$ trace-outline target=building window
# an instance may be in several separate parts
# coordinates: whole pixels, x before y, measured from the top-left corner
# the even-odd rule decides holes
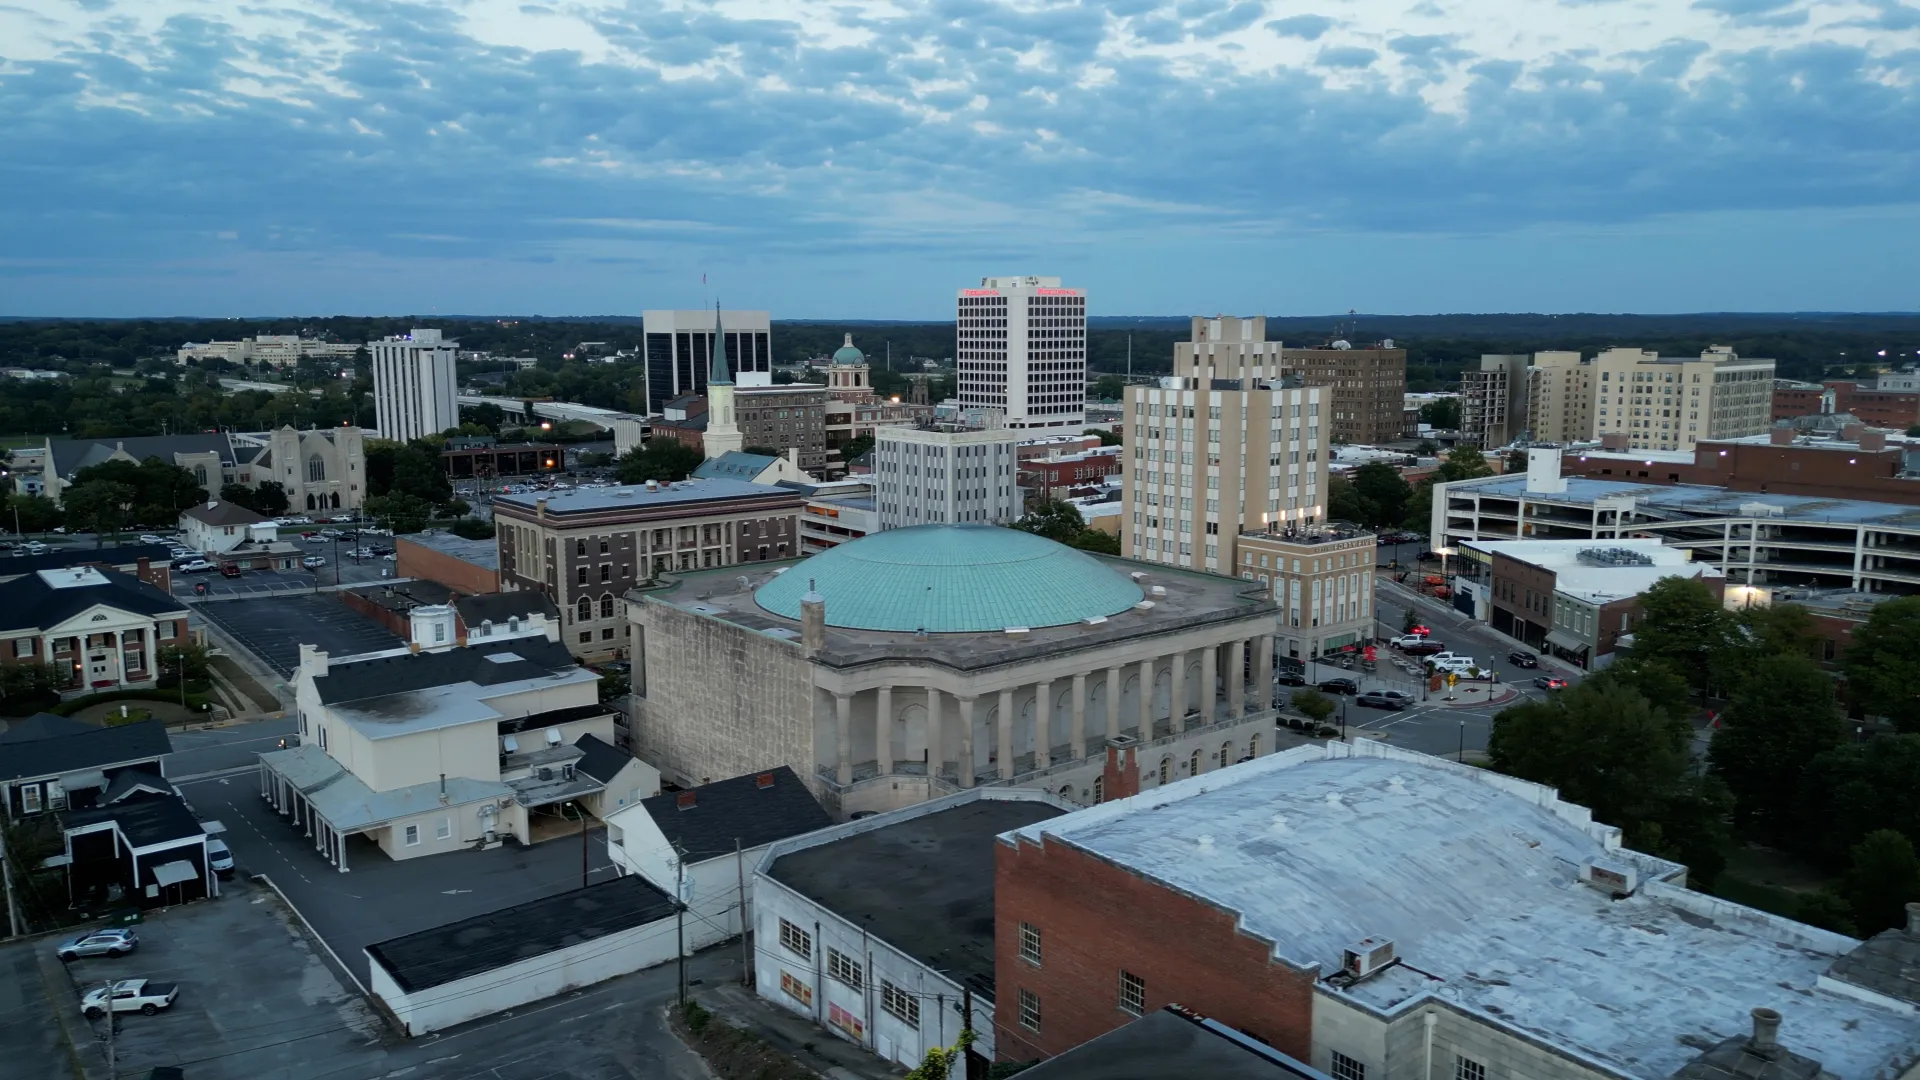
[[[36,641],[32,638],[20,638],[13,641],[13,654],[15,658],[33,657],[35,651],[34,646]],[[162,633],[161,637],[171,637],[171,633]],[[162,623],[162,626],[171,625]]]
[[[1171,775],[1171,760],[1170,756],[1163,756],[1158,772],[1158,783],[1163,785],[1169,782]]]
[[[407,825],[404,829],[404,842],[406,846],[417,846],[420,842],[420,830],[418,825]]]
[[[41,809],[42,788],[39,783],[25,785],[20,788],[23,812],[28,813],[38,813]]]
[[[307,479],[309,483],[317,483],[324,482],[326,478],[326,471],[324,459],[318,454],[312,454],[307,461]]]
[[[328,747],[328,741],[327,728],[322,724],[319,728],[319,744],[324,752]]]
[[[1120,1010],[1132,1016],[1141,1016],[1144,1012],[1144,980],[1138,976],[1124,970],[1120,972],[1118,1002]]]
[[[827,972],[830,977],[855,990],[860,990],[863,986],[863,973],[862,966],[838,950],[828,949]]]
[[[1099,804],[1103,801],[1104,787],[1104,778],[1096,776],[1093,780],[1091,790],[1091,801],[1095,804]]]
[[[601,629],[601,640],[611,640],[614,636],[614,630],[610,627]]]
[[[882,1006],[883,1010],[917,1030],[920,1024],[919,1000],[911,993],[883,980],[882,989]]]
[[[1334,1080],[1365,1080],[1366,1070],[1363,1064],[1337,1051],[1332,1051],[1329,1070]]]
[[[605,618],[610,618],[614,616],[615,612],[615,604],[614,599],[610,594],[602,597],[600,604],[600,617]]]
[[[592,598],[582,597],[576,602],[576,621],[580,622],[592,620],[593,616]]]
[[[782,918],[779,925],[779,938],[781,945],[805,960],[811,957],[811,937],[806,931]]]
[[[576,539],[576,556],[585,556],[587,552],[586,549],[586,542],[584,538]]]
[[[1457,1055],[1454,1076],[1455,1080],[1486,1080],[1487,1073],[1485,1065],[1479,1062]]]
[[[592,640],[592,631],[583,631],[578,634],[578,641],[582,644],[590,644]]]
[[[1189,769],[1189,775],[1197,775],[1202,769],[1202,752],[1196,749],[1190,756]]]
[[[1018,996],[1018,1011],[1020,1025],[1035,1032],[1041,1031],[1041,1005],[1039,997],[1030,990],[1022,988]]]
[[[444,816],[438,819],[436,827],[436,838],[443,840],[449,839],[451,835],[451,821],[449,817]]]
[[[1020,922],[1020,956],[1033,966],[1040,966],[1042,961],[1042,949],[1041,934],[1038,928],[1029,923]]]
[[[576,582],[579,586],[588,584],[588,568],[584,565],[576,568]]]

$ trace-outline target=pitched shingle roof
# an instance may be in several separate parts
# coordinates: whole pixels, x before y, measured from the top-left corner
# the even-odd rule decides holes
[[[143,847],[205,835],[201,824],[178,796],[171,794],[137,793],[120,802],[91,809],[67,812],[62,819],[64,827],[70,830],[81,826],[110,820],[117,823],[121,832],[133,847]]]
[[[182,511],[182,515],[212,526],[237,526],[261,523],[268,519],[250,510],[230,501],[211,500],[205,503],[198,503]]]
[[[497,625],[504,625],[513,617],[526,618],[539,615],[555,620],[560,616],[557,607],[544,593],[532,589],[513,592],[494,593],[460,597],[452,601],[466,626],[475,627],[488,620]]]
[[[172,751],[164,724],[154,719],[115,727],[90,727],[81,732],[52,730],[52,724],[41,728],[46,734],[18,739],[20,725],[0,736],[0,781],[64,775],[82,770],[162,757]]]
[[[1911,925],[1882,931],[1836,960],[1828,969],[1828,976],[1908,1003],[1920,1005],[1920,912],[1915,911],[1915,905],[1908,904],[1908,915]]]
[[[41,570],[90,565],[115,566],[135,566],[140,558],[145,558],[156,564],[165,563],[170,559],[170,548],[163,544],[144,544],[97,549],[85,547],[72,547],[53,550],[39,555],[15,555],[9,558],[0,558],[0,578],[34,573]]]
[[[831,819],[797,775],[786,765],[769,771],[744,775],[642,800],[643,807],[671,845],[684,852],[689,863],[732,853],[736,847],[748,849],[831,825]],[[692,794],[692,805],[681,809],[680,799]]]
[[[30,574],[0,583],[0,630],[43,629],[54,626],[98,604],[137,614],[155,616],[177,613],[185,617],[185,605],[157,588],[133,576],[111,571],[100,571],[101,583],[55,588],[37,574]]]
[[[513,682],[576,669],[579,665],[564,646],[536,636],[432,652],[407,653],[347,663],[331,662],[328,674],[313,681],[323,703],[330,705],[470,682],[484,686]],[[512,654],[516,659],[497,661],[488,658],[498,654]]]
[[[218,453],[224,463],[234,461],[233,444],[226,433],[95,439],[50,440],[48,449],[57,475],[69,479],[82,468],[110,460],[117,450],[122,450],[138,462],[155,456],[168,464],[174,463],[176,454]]]
[[[588,732],[581,736],[575,743],[585,754],[575,762],[575,770],[605,784],[611,782],[612,778],[633,759],[631,755]]]

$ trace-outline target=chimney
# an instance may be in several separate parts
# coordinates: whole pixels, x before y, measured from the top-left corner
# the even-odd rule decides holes
[[[1858,442],[1867,430],[1865,424],[1854,423],[1842,425],[1840,432],[1840,438],[1844,441]]]
[[[1750,1049],[1763,1055],[1770,1055],[1779,1048],[1778,1033],[1781,1022],[1781,1014],[1770,1008],[1758,1007],[1751,1011],[1753,1030],[1749,1043]]]
[[[1102,802],[1130,797],[1138,793],[1140,789],[1138,754],[1139,741],[1133,736],[1119,736],[1106,740],[1107,753],[1102,782]]]
[[[1859,447],[1862,452],[1879,452],[1884,450],[1886,446],[1886,438],[1884,432],[1874,431],[1865,431],[1858,437]]]
[[[802,645],[808,655],[816,654],[824,649],[826,625],[824,611],[825,601],[823,596],[817,592],[814,579],[809,579],[808,591],[801,599]]]
[[[1623,432],[1607,432],[1600,436],[1601,449],[1608,451],[1624,451],[1629,449],[1630,443],[1628,434]]]
[[[676,800],[676,808],[682,811],[696,807],[697,793],[691,789],[677,793]]]
[[[446,773],[439,773],[439,801],[442,805],[446,805],[450,802],[446,787]]]
[[[1769,444],[1779,446],[1790,445],[1794,442],[1796,431],[1790,426],[1778,426],[1771,429],[1769,433]]]
[[[307,669],[315,677],[325,677],[328,673],[328,653],[314,645],[301,644],[299,648],[299,667]]]
[[[756,778],[756,788],[760,790],[771,789],[775,784],[775,775],[771,772],[760,773]]]
[[[547,497],[540,497],[536,499],[536,515],[539,520],[545,520],[547,515],[548,501]]]

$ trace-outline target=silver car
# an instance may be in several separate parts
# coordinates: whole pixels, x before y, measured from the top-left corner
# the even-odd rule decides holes
[[[61,961],[71,961],[78,958],[98,956],[117,957],[131,953],[137,949],[139,942],[133,931],[125,929],[106,929],[68,939],[59,945],[57,952]]]

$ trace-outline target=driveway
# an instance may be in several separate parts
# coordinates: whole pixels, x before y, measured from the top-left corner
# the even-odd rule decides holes
[[[401,646],[404,642],[381,626],[352,610],[333,596],[295,593],[269,598],[210,600],[194,605],[194,613],[217,625],[229,638],[283,678],[290,679],[297,664],[300,644],[314,644],[336,657]]]
[[[291,715],[237,724],[230,727],[170,731],[169,736],[173,751],[163,761],[166,776],[176,779],[222,770],[257,765],[257,754],[279,748],[280,741],[297,731],[297,722]]]
[[[509,844],[490,851],[460,851],[395,862],[368,839],[349,838],[346,874],[339,871],[314,849],[312,840],[276,814],[261,798],[257,776],[245,774],[185,782],[180,789],[202,819],[220,819],[240,874],[267,874],[364,986],[369,966],[362,950],[369,944],[577,888],[582,884],[582,843],[577,835],[560,837],[527,849]],[[616,875],[606,850],[604,829],[589,833],[586,856],[589,882],[605,881]]]
[[[53,948],[51,939],[40,938],[0,945],[0,1060],[6,1061],[9,1080],[73,1080],[70,1056],[53,1010],[57,1007],[76,1009],[67,1018],[78,1033],[84,1026],[77,1013],[77,998],[54,997],[67,989],[61,981],[50,985],[42,972],[60,967],[55,960],[44,969],[35,951]]]

